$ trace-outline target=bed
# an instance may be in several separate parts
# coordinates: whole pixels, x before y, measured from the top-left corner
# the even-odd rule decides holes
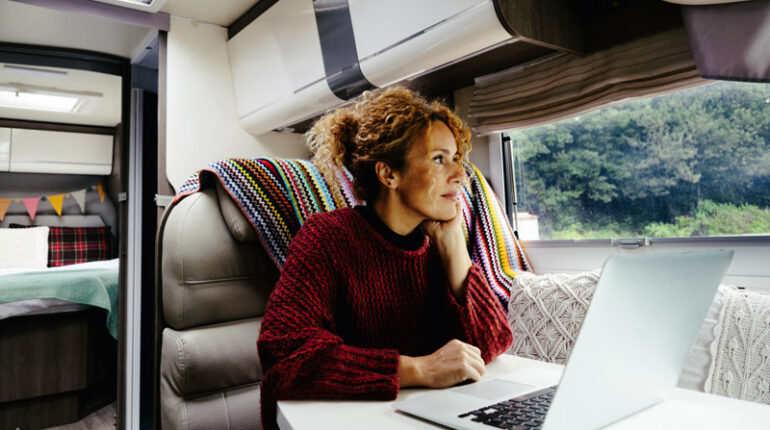
[[[106,313],[106,327],[111,336],[117,340],[117,295],[119,259],[112,259],[43,269],[0,269],[0,320],[14,317],[78,311],[94,307],[104,309]]]
[[[40,429],[76,421],[91,412],[114,401],[117,360],[118,288],[119,259],[103,260],[104,252],[97,255],[100,260],[69,264],[73,252],[82,260],[84,249],[92,247],[82,242],[97,232],[103,236],[109,228],[102,226],[70,227],[32,227],[15,225],[16,229],[0,227],[0,428]],[[19,257],[32,242],[27,238],[36,234],[40,236],[51,235],[45,243],[48,252],[43,263],[41,255],[33,255],[34,262],[27,258],[39,249],[23,258]],[[111,246],[108,242],[98,245],[110,255]],[[38,238],[37,248],[43,247],[42,239]],[[16,238],[18,243],[9,245]],[[74,243],[70,237],[77,237]]]

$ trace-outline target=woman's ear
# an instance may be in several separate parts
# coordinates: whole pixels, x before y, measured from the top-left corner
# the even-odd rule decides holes
[[[399,177],[398,172],[394,171],[390,166],[388,166],[385,162],[379,161],[375,163],[375,172],[379,180],[384,187],[391,189],[397,189],[399,182]]]

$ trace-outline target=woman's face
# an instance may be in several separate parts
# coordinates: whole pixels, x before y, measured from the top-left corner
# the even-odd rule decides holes
[[[446,124],[441,121],[435,121],[431,124],[430,133],[423,138],[413,144],[407,156],[405,168],[399,174],[398,186],[396,190],[400,196],[406,210],[413,216],[418,218],[445,221],[453,218],[456,214],[456,203],[459,199],[464,176],[464,170],[460,162],[462,156],[458,151],[458,147],[453,134]]]

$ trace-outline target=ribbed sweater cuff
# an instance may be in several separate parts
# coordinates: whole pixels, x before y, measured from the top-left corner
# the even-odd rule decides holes
[[[461,339],[478,347],[482,350],[482,357],[487,363],[510,346],[512,337],[508,323],[499,301],[487,284],[478,265],[473,264],[466,280],[465,296],[458,302],[449,292],[448,306],[450,312],[455,314]]]
[[[322,372],[327,372],[331,376],[319,384],[326,386],[316,388],[326,392],[349,393],[353,399],[358,395],[362,398],[377,400],[390,400],[395,399],[398,393],[398,369],[399,355],[396,350],[362,348],[346,345],[340,345],[323,367]]]
[[[476,263],[472,263],[471,267],[465,280],[464,289],[465,287],[464,295],[458,300],[452,293],[449,287],[447,289],[449,305],[452,310],[459,315],[461,314],[463,309],[473,305],[479,298],[479,294],[486,295],[489,288],[486,284],[486,282],[480,267]]]

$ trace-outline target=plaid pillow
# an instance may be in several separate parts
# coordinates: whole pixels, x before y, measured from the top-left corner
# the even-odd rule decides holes
[[[111,248],[110,243],[111,235],[107,227],[50,227],[48,242],[49,242],[48,266],[53,267],[109,259]]]

